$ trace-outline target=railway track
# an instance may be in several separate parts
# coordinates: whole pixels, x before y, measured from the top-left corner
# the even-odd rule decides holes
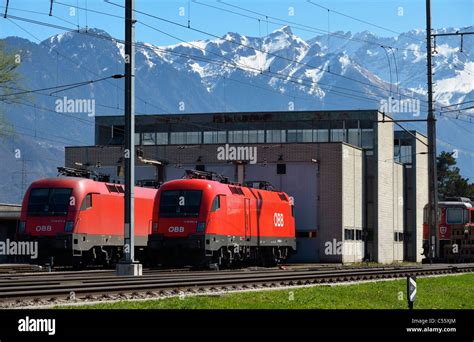
[[[288,286],[318,284],[405,277],[409,275],[424,276],[428,275],[461,273],[474,271],[474,264],[464,264],[462,265],[440,265],[397,267],[383,267],[330,270],[293,269],[285,270],[272,269],[249,271],[244,270],[181,272],[147,271],[142,277],[117,277],[112,272],[89,272],[85,274],[42,273],[38,278],[32,275],[10,277],[4,276],[0,277],[0,307],[5,308],[68,303],[116,299],[156,298],[174,295],[207,293],[227,291],[266,288]]]

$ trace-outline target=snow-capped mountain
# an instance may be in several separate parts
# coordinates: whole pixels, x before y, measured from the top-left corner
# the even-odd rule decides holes
[[[252,37],[230,32],[217,39],[183,42],[170,46],[157,46],[144,42],[137,43],[136,56],[136,114],[244,111],[349,109],[374,109],[390,99],[419,102],[420,106],[404,112],[391,114],[397,118],[411,118],[426,115],[426,55],[424,31],[418,30],[403,33],[396,37],[379,37],[369,32],[335,32],[331,36],[321,35],[305,41],[288,26],[284,26],[263,37]],[[21,199],[21,184],[53,172],[63,159],[63,146],[93,144],[94,129],[93,118],[84,113],[55,113],[55,107],[57,98],[95,99],[96,115],[123,114],[123,79],[110,79],[48,96],[35,94],[22,101],[24,105],[2,105],[2,109],[17,131],[14,137],[1,137],[0,154],[5,162],[0,164],[0,172],[8,172],[12,178],[0,184],[0,201],[17,202]],[[13,36],[2,40],[7,51],[22,55],[22,62],[19,68],[24,86],[35,89],[90,80],[124,73],[124,45],[99,28],[85,31],[63,33],[37,43]],[[456,38],[437,39],[434,61],[435,96],[437,108],[474,99],[474,41],[466,36],[461,50],[460,41]],[[449,119],[445,116],[439,117],[438,149],[451,151],[457,148],[462,172],[474,178],[473,149],[471,145],[472,126],[462,121],[466,116],[454,121],[452,112]],[[406,127],[425,132],[425,124],[406,124]],[[20,162],[14,153],[19,148],[26,162]],[[439,31],[446,32],[461,30],[452,28]]]

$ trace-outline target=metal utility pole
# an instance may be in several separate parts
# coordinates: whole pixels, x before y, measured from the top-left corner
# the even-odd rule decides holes
[[[134,198],[135,144],[134,140],[135,134],[135,120],[134,116],[135,108],[135,103],[134,99],[135,93],[135,86],[134,82],[135,72],[134,24],[135,26],[134,11],[134,0],[125,0],[125,93],[124,100],[125,115],[124,153],[125,175],[124,218],[124,258],[117,266],[117,275],[142,275],[142,266],[134,261],[134,249],[135,245],[134,236]]]
[[[427,132],[428,130],[428,160],[429,206],[428,221],[430,236],[429,243],[430,251],[429,256],[430,262],[439,255],[438,226],[438,214],[437,216],[438,200],[437,171],[436,146],[436,121],[434,113],[433,102],[432,59],[432,50],[431,17],[431,0],[426,0],[426,16],[427,64],[428,101]]]

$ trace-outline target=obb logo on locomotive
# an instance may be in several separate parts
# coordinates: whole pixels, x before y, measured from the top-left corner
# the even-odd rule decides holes
[[[282,213],[274,213],[274,223],[275,227],[284,227],[284,214]]]
[[[184,231],[184,227],[182,226],[172,226],[168,228],[168,231],[171,233],[183,233]]]
[[[36,226],[36,228],[35,228],[37,232],[42,232],[51,231],[52,229],[53,228],[49,225],[44,225],[40,226]]]

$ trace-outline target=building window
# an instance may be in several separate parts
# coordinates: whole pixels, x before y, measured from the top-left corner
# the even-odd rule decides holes
[[[277,174],[286,174],[286,164],[277,164]]]
[[[228,139],[229,143],[248,143],[248,138],[249,136],[248,131],[244,131],[238,130],[240,131],[228,131],[229,137]]]
[[[186,132],[186,144],[200,144],[201,142],[201,132]]]
[[[403,242],[404,238],[404,236],[403,232],[395,232],[394,235],[394,241],[399,242]]]
[[[355,128],[356,129],[348,129],[348,137],[347,142],[352,145],[356,146],[360,146],[360,138],[359,129]]]
[[[361,147],[363,148],[370,149],[374,147],[373,143],[374,138],[374,134],[372,129],[362,129],[361,132]]]
[[[167,145],[168,143],[168,133],[166,132],[158,132],[160,133],[156,133],[156,144],[159,145]]]
[[[314,129],[313,132],[313,142],[328,142],[329,140],[329,134],[327,129]]]
[[[297,129],[299,130],[293,129],[289,129],[287,133],[287,142],[313,142],[313,130],[309,129]]]
[[[171,132],[170,135],[170,143],[173,144],[186,144],[185,138],[186,138],[185,134],[187,133],[185,132]]]
[[[240,130],[236,131],[229,131],[228,134],[229,137],[228,140],[229,143],[263,143],[264,141],[264,132],[263,130],[259,131],[255,130],[251,131],[245,130]]]
[[[226,143],[227,141],[227,132],[225,131],[218,131],[218,137],[217,135],[218,143]]]
[[[135,133],[135,145],[140,145],[140,140],[141,134],[139,133]]]
[[[206,132],[203,132],[203,143],[206,144],[213,144],[217,143],[217,132],[208,131],[204,131]]]
[[[266,133],[266,142],[275,143],[279,143],[286,142],[286,131],[284,130],[267,130]]]
[[[302,142],[313,142],[313,130],[309,129],[303,129],[302,131],[301,129]]]
[[[344,129],[331,129],[331,141],[334,142],[343,142],[344,140]]]
[[[362,239],[362,230],[356,230],[356,239],[357,241],[361,241]]]
[[[203,138],[204,144],[210,144],[225,143],[227,142],[226,135],[226,131],[206,131],[204,132],[203,133]]]
[[[155,145],[156,143],[156,134],[154,133],[143,133],[142,138],[142,145]]]
[[[295,129],[289,129],[287,133],[287,141],[291,143],[292,142],[297,142],[301,141],[301,139],[298,135],[299,131]]]
[[[240,142],[239,140],[238,133],[235,131],[228,131],[228,142],[231,143],[236,143]]]
[[[354,229],[344,229],[344,240],[354,240]]]
[[[265,141],[265,137],[264,130],[252,130],[248,131],[248,142],[251,143],[264,143]]]

